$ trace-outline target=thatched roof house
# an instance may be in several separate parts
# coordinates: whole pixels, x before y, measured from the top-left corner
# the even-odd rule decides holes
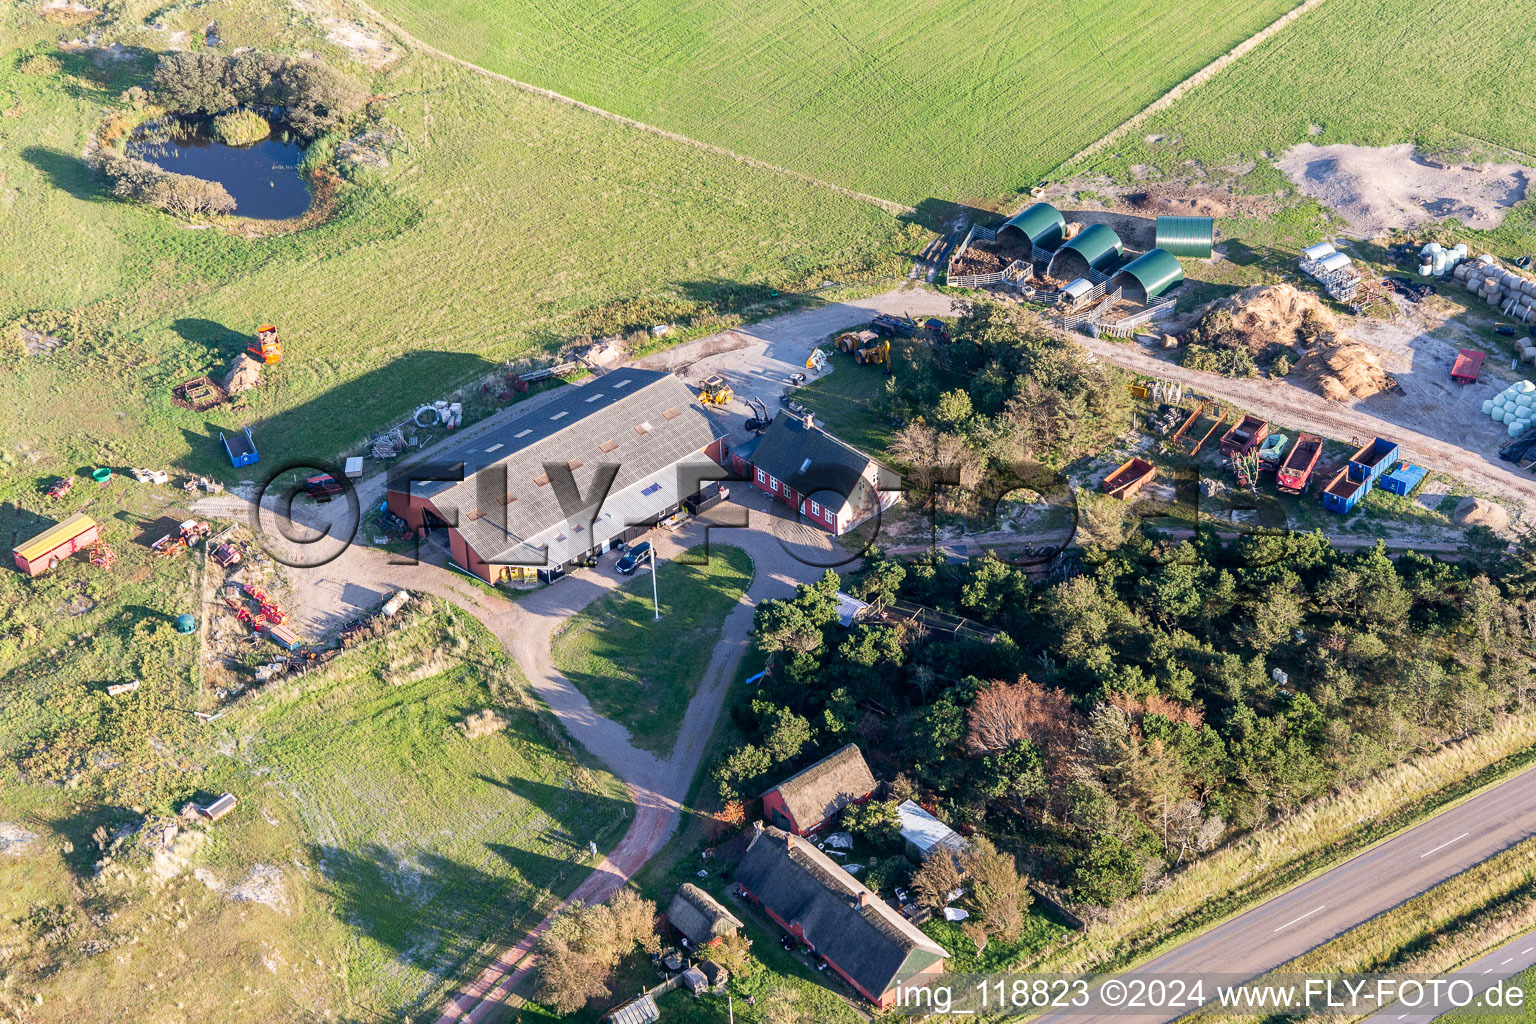
[[[771,789],[763,797],[763,813],[770,823],[798,835],[810,834],[824,825],[850,803],[862,802],[871,796],[877,784],[857,744],[850,744],[810,766]]]
[[[897,987],[923,986],[942,974],[949,953],[808,841],[768,826],[755,835],[736,871],[736,880],[747,896],[759,904],[771,919],[811,947],[834,970],[869,1000],[882,1007],[894,1004]]]
[[[735,935],[743,923],[703,889],[691,883],[684,883],[677,892],[666,913],[666,919],[675,928],[696,948],[706,946],[725,935]]]

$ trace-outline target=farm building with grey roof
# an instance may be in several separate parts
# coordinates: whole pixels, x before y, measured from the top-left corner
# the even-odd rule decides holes
[[[421,467],[393,474],[387,493],[388,508],[417,532],[445,529],[453,558],[462,567],[491,583],[516,578],[554,579],[575,563],[631,538],[680,510],[684,501],[715,489],[726,474],[718,462],[722,452],[721,432],[681,380],[665,372],[624,367],[577,387],[562,388],[551,400],[490,430],[467,437],[429,473]]]
[[[771,826],[757,832],[738,866],[735,878],[744,895],[780,926],[806,943],[863,996],[882,1008],[894,1004],[898,987],[921,987],[941,975],[949,953],[809,841]]]

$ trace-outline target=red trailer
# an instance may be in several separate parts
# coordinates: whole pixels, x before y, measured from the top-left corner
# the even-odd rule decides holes
[[[1257,416],[1245,415],[1241,420],[1224,434],[1219,443],[1220,452],[1228,458],[1246,454],[1261,443],[1268,435],[1270,427],[1268,422]]]
[[[1487,353],[1478,350],[1464,349],[1459,351],[1451,372],[1452,379],[1458,383],[1467,384],[1477,383],[1484,361]]]
[[[1101,487],[1106,494],[1125,501],[1130,498],[1155,476],[1155,468],[1153,464],[1140,458],[1132,458],[1106,477]]]
[[[13,556],[18,570],[34,577],[54,567],[61,561],[79,551],[90,548],[99,538],[99,526],[92,518],[82,513],[76,513],[67,519],[13,548]]]
[[[1311,475],[1319,459],[1323,445],[1323,439],[1319,435],[1303,433],[1299,436],[1296,446],[1292,449],[1277,473],[1277,488],[1281,491],[1294,494],[1304,493],[1310,481]]]

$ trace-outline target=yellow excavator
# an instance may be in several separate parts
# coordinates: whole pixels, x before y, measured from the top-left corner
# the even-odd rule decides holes
[[[728,383],[719,375],[712,375],[699,383],[699,399],[705,406],[727,407],[734,400],[734,392]]]
[[[854,351],[853,355],[856,363],[873,365],[890,364],[891,343],[888,338],[872,342]]]

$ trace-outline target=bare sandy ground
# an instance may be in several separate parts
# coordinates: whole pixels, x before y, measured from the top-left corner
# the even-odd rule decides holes
[[[1494,164],[1479,168],[1460,166],[1436,166],[1419,155],[1412,144],[1377,147],[1343,145],[1318,146],[1302,142],[1285,153],[1276,164],[1304,194],[1311,196],[1349,221],[1351,235],[1371,239],[1394,229],[1406,229],[1453,217],[1468,227],[1487,230],[1500,226],[1510,208],[1525,198],[1536,170],[1514,163]]]

